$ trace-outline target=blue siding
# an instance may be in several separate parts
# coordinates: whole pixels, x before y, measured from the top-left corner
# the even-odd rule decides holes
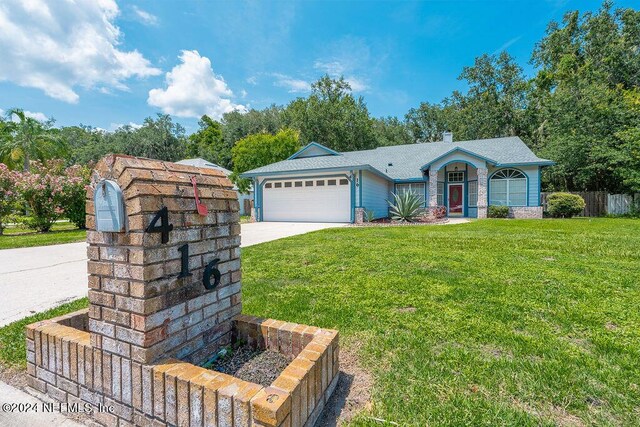
[[[540,186],[540,178],[539,167],[535,166],[531,166],[527,167],[522,167],[518,169],[522,170],[528,177],[528,191],[529,189],[528,198],[528,206],[539,206],[540,204],[539,196]]]
[[[388,206],[387,201],[390,197],[390,188],[393,184],[382,178],[367,171],[362,171],[362,177],[360,181],[360,191],[362,191],[362,207],[366,209],[374,212],[375,218],[383,218],[388,216]]]

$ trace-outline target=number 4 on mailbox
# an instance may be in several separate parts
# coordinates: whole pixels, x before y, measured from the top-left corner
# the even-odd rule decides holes
[[[167,207],[163,207],[160,211],[158,211],[145,231],[155,233],[161,233],[161,242],[164,244],[169,242],[169,232],[173,230],[173,225],[169,224]],[[220,260],[221,259],[217,258],[208,263],[203,274],[203,286],[208,290],[214,289],[220,284],[221,274],[217,267]],[[177,249],[181,254],[181,271],[177,278],[184,278],[192,275],[189,270],[189,248],[188,244],[184,244]],[[210,283],[212,275],[214,279],[214,284]],[[160,227],[156,224],[160,220]]]

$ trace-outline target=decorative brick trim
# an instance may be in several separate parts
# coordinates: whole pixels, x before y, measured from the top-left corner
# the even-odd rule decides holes
[[[530,219],[543,219],[543,207],[540,206],[536,207],[509,207],[509,218]]]

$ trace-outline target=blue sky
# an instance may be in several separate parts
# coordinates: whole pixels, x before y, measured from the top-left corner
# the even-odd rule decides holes
[[[19,106],[39,117],[54,117],[59,125],[88,124],[110,130],[122,124],[141,123],[145,117],[161,112],[170,113],[190,131],[196,130],[197,117],[205,112],[215,117],[230,109],[263,108],[273,103],[284,104],[296,97],[308,94],[309,84],[325,73],[346,76],[357,95],[363,95],[373,116],[402,115],[423,101],[436,102],[465,85],[456,79],[463,66],[472,64],[475,56],[507,49],[530,75],[533,71],[528,63],[534,44],[541,38],[550,19],[560,20],[566,10],[597,10],[601,2],[585,0],[487,1],[302,1],[298,2],[240,1],[148,1],[78,0],[74,7],[65,0],[3,0],[0,11],[0,110]],[[635,2],[619,0],[615,6],[632,7]]]

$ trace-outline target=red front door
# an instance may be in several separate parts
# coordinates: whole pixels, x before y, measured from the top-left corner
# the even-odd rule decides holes
[[[450,184],[449,187],[449,214],[458,215],[463,215],[463,184]]]

